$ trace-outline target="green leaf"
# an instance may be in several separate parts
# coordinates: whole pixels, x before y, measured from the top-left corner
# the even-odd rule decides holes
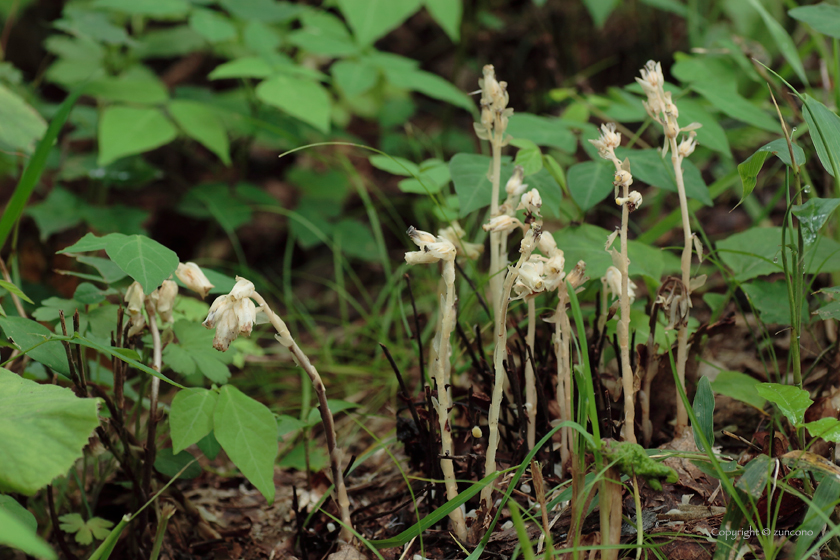
[[[352,97],[363,94],[372,88],[377,82],[379,75],[378,71],[371,65],[356,61],[348,60],[343,60],[335,63],[331,66],[330,71],[336,84],[344,93],[348,97]]]
[[[418,165],[404,158],[396,156],[375,155],[369,157],[369,162],[376,168],[395,175],[404,176],[414,176],[420,174],[420,170]]]
[[[99,425],[97,400],[77,398],[71,390],[53,385],[42,385],[22,378],[7,370],[0,368],[0,464],[4,465],[0,473],[0,489],[32,496],[58,476],[65,474],[82,455],[82,451],[94,429]]]
[[[583,2],[590,14],[596,27],[600,29],[603,27],[606,21],[617,5],[617,0],[584,0]]]
[[[792,18],[805,23],[809,25],[818,32],[833,38],[840,38],[840,7],[828,4],[824,2],[819,4],[807,6],[801,6],[788,11],[788,15]]]
[[[408,17],[420,8],[420,0],[338,0],[338,5],[349,24],[359,44],[363,46],[370,45],[397,27]]]
[[[678,192],[670,157],[663,158],[657,149],[642,150],[630,150],[626,148],[618,148],[615,153],[620,159],[629,158],[632,174],[634,179],[671,192]],[[708,207],[713,205],[708,188],[702,178],[700,172],[691,160],[685,159],[682,164],[684,185],[686,197],[698,200]]]
[[[410,178],[402,180],[398,183],[400,190],[404,192],[420,194],[433,194],[439,192],[448,184],[451,179],[449,168],[447,164],[439,160],[431,159],[422,163],[418,169],[418,174],[417,178]]]
[[[205,39],[187,25],[177,25],[170,27],[146,31],[133,51],[134,55],[140,59],[157,58],[172,58],[184,56],[205,48]]]
[[[47,127],[46,123],[39,113],[17,95],[9,90],[4,86],[0,84],[0,148],[9,151],[23,151],[30,154],[34,149],[37,139],[43,135]]]
[[[791,325],[790,307],[788,303],[788,295],[787,286],[784,281],[769,282],[761,279],[755,279],[750,282],[741,284],[741,288],[748,297],[753,306],[760,314],[761,320],[766,324]],[[808,314],[807,303],[803,301],[802,317],[805,324],[807,324]]]
[[[213,429],[213,415],[219,395],[214,391],[201,388],[192,388],[178,392],[172,402],[169,417],[172,443],[174,452],[179,452],[207,436]]]
[[[67,377],[70,371],[65,350],[61,342],[55,341],[44,342],[52,333],[48,328],[33,320],[21,317],[2,317],[0,321],[0,326],[3,330],[4,336],[13,340],[16,346],[34,360]]]
[[[163,114],[160,110],[153,108],[141,108],[114,106],[105,109],[100,119],[99,126],[99,149],[98,165],[105,165],[125,156],[146,152],[166,144],[175,139],[177,135],[177,130]]]
[[[14,225],[20,217],[35,186],[38,182],[47,162],[48,155],[52,152],[53,146],[59,133],[67,119],[82,90],[77,88],[63,101],[52,120],[43,138],[39,142],[35,151],[27,164],[11,198],[7,204],[0,219],[0,249],[2,249]]]
[[[93,7],[110,9],[131,15],[138,15],[164,19],[181,17],[187,14],[191,6],[186,0],[132,0],[129,2],[122,0],[94,0]]]
[[[174,100],[169,105],[169,111],[171,116],[187,135],[199,142],[219,157],[225,165],[230,166],[229,141],[224,125],[218,115],[218,110],[199,102]]]
[[[103,250],[105,249],[112,234],[100,237],[92,233],[87,233],[78,241],[72,245],[56,252],[59,254],[71,254],[89,252]]]
[[[394,86],[421,93],[430,97],[441,100],[462,108],[473,113],[476,109],[474,101],[462,91],[445,79],[435,74],[419,70],[407,69],[386,69],[386,74],[389,82]]]
[[[793,205],[792,212],[799,220],[803,236],[803,240],[806,247],[814,244],[817,240],[819,232],[829,217],[840,204],[840,199],[836,198],[825,199],[817,198],[813,198],[801,205]]]
[[[62,12],[62,19],[55,21],[54,27],[75,36],[79,36],[91,39],[96,42],[101,42],[111,45],[128,45],[133,44],[133,40],[129,37],[124,28],[118,26],[112,23],[108,14],[78,5],[67,5]],[[89,72],[83,79],[90,77]]]
[[[767,455],[761,454],[747,464],[741,477],[735,485],[738,489],[750,495],[756,499],[760,498],[765,491],[771,467],[771,458]]]
[[[556,148],[567,153],[574,153],[577,146],[577,139],[565,122],[559,119],[547,117],[542,117],[528,113],[516,113],[509,118],[508,128],[505,130],[515,139],[521,138],[530,140],[541,146],[547,146]]]
[[[460,216],[464,217],[491,204],[492,185],[487,175],[491,172],[492,158],[480,155],[460,153],[452,157],[449,164],[450,173],[460,205]],[[503,158],[500,187],[500,197],[504,192],[504,186],[513,171],[513,165],[509,162],[509,158]]]
[[[212,431],[199,441],[197,445],[207,458],[212,461],[216,458],[221,450],[221,446],[216,439]]]
[[[357,220],[348,218],[340,221],[336,224],[332,234],[334,239],[335,243],[339,245],[343,253],[351,257],[359,258],[365,260],[372,261],[378,259],[378,255],[376,242],[370,229],[367,225]]]
[[[834,178],[836,168],[840,169],[840,118],[823,104],[806,94],[801,97],[804,103],[803,115],[808,125],[810,135],[812,139],[820,161],[824,169]]]
[[[731,118],[777,134],[781,133],[779,122],[774,118],[738,93],[734,82],[714,83],[702,83],[698,82],[691,84],[691,88],[708,100],[713,106]]]
[[[246,57],[227,62],[219,65],[207,76],[211,80],[241,78],[266,78],[275,73],[275,70],[270,64],[260,57]]]
[[[127,276],[123,270],[111,260],[99,257],[85,256],[79,256],[75,259],[81,263],[94,267],[99,273],[104,281],[109,284],[114,283]]]
[[[758,150],[743,162],[737,165],[738,171],[742,184],[742,194],[739,202],[736,207],[742,203],[753,191],[757,183],[757,177],[765,162],[771,155],[770,151]]]
[[[250,205],[234,195],[229,187],[224,184],[207,184],[196,186],[189,191],[179,206],[180,211],[191,216],[203,218],[212,217],[228,232],[232,233],[241,226],[251,221],[253,213]]]
[[[814,312],[814,314],[819,316],[819,318],[824,320],[829,319],[840,319],[840,301],[833,301],[821,307]]]
[[[134,77],[116,78],[109,77],[92,81],[86,86],[85,93],[109,101],[144,104],[157,104],[165,102],[169,97],[166,87],[156,78],[149,77],[139,78]]]
[[[761,382],[750,376],[740,372],[724,370],[718,373],[715,379],[711,384],[712,389],[717,393],[746,403],[762,411],[766,400],[756,392],[756,387]]]
[[[233,358],[228,354],[219,352],[213,349],[212,344],[214,333],[197,323],[185,320],[177,320],[173,326],[173,330],[179,342],[168,344],[163,352],[163,360],[165,364],[181,375],[190,376],[198,369],[203,375],[213,382],[220,385],[226,383],[230,377],[230,372],[226,364]],[[175,445],[176,449],[180,449],[179,445]]]
[[[202,467],[195,461],[195,457],[186,451],[181,451],[175,455],[172,448],[165,448],[157,451],[157,455],[154,464],[154,468],[159,472],[171,478],[175,477],[179,472],[183,471],[177,478],[186,480],[196,478],[202,474]]]
[[[536,173],[542,169],[542,154],[540,149],[532,140],[514,138],[510,143],[519,148],[514,161],[515,165],[523,166],[525,175],[528,176]]]
[[[128,236],[113,234],[108,237],[108,241],[105,248],[107,254],[122,270],[141,285],[145,294],[149,294],[162,284],[175,270],[179,263],[178,257],[174,252],[148,237],[137,235]]]
[[[782,265],[780,261],[782,227],[773,227],[765,228],[757,227],[730,236],[716,244],[722,261],[735,273],[735,280],[742,282],[763,275],[782,272]],[[806,249],[804,256],[806,273],[831,272],[840,269],[840,261],[837,257],[840,252],[840,244],[823,236],[818,236],[818,243]],[[790,243],[791,238],[789,233],[787,238]]]
[[[80,544],[86,546],[91,544],[95,538],[100,541],[108,536],[113,523],[107,520],[95,516],[86,522],[79,513],[70,513],[59,517],[60,525],[60,530],[69,534],[75,534],[75,541]]]
[[[33,514],[19,503],[16,499],[11,496],[4,495],[0,495],[0,511],[15,518],[29,529],[34,534],[37,530],[37,520]],[[2,538],[0,538],[0,543],[3,543]]]
[[[208,41],[212,43],[217,43],[227,41],[236,38],[237,34],[236,28],[229,18],[218,12],[212,10],[198,9],[194,9],[189,18],[189,26]]]
[[[142,224],[149,218],[149,212],[135,207],[130,207],[119,204],[104,206],[93,206],[83,205],[78,211],[90,227],[96,231],[104,233],[119,233],[127,235],[145,233]]]
[[[326,89],[318,83],[310,80],[284,75],[278,75],[264,81],[257,86],[256,91],[257,97],[268,104],[279,108],[285,112],[311,125],[324,133],[329,132],[331,104],[330,97]]]
[[[1,288],[17,296],[30,304],[34,304],[34,302],[19,288],[14,284],[4,280],[0,280],[0,288]]]
[[[792,166],[790,154],[790,150],[784,138],[779,138],[759,148],[757,152],[767,151],[778,157],[783,162],[790,167]],[[804,150],[794,142],[792,142],[792,148],[796,164],[800,166],[805,163],[806,159]]]
[[[214,433],[217,439],[231,460],[248,480],[260,491],[269,503],[274,502],[275,488],[273,479],[274,463],[278,453],[276,419],[267,407],[242,393],[234,387],[227,385],[221,389],[214,415]]]
[[[237,18],[247,20],[257,20],[268,24],[285,22],[295,17],[304,7],[288,2],[277,2],[273,0],[220,0],[219,4]]]
[[[29,555],[45,560],[57,560],[57,556],[50,546],[37,535],[35,530],[5,509],[0,506],[0,544],[11,548],[20,550]]]
[[[31,216],[38,227],[41,240],[45,241],[53,234],[73,228],[82,222],[81,210],[85,203],[73,194],[60,187],[54,187],[42,202],[32,205],[25,210],[25,214]]]
[[[87,282],[82,282],[77,287],[74,293],[73,299],[84,305],[91,305],[99,303],[105,300],[106,295],[110,293],[116,293],[116,290],[101,290],[92,284]]]
[[[460,41],[460,29],[463,9],[462,0],[424,0],[425,6],[433,18],[444,30],[454,43]]]
[[[728,158],[732,157],[730,146],[725,131],[718,122],[719,118],[713,111],[694,100],[684,97],[679,99],[679,120],[683,125],[697,122],[703,126],[697,130],[697,143],[702,146],[718,152]]]
[[[764,398],[777,406],[782,413],[790,422],[792,426],[799,427],[803,423],[805,412],[813,403],[808,392],[795,386],[772,383],[762,383],[755,388],[758,394]]]
[[[817,438],[821,438],[829,442],[840,443],[840,420],[832,417],[827,417],[814,421],[805,423],[803,427],[807,428],[812,437]]]
[[[714,446],[714,427],[713,423],[715,402],[714,399],[714,394],[708,377],[702,376],[699,381],[693,404],[693,408],[698,421],[698,425],[694,426],[695,434],[695,442],[698,448],[704,453],[712,451],[705,449],[698,432],[702,432],[711,446]]]
[[[800,58],[797,47],[782,25],[773,18],[758,0],[748,0],[751,5],[758,11],[769,31],[775,43],[796,74],[803,83],[808,85],[808,80]]]
[[[797,538],[794,557],[805,558],[809,548],[815,539],[819,537],[826,526],[825,518],[829,518],[840,495],[840,482],[834,477],[829,476],[822,479],[814,494],[804,519],[798,529],[802,531]],[[824,516],[817,515],[818,510],[823,512]]]
[[[568,187],[572,198],[584,213],[592,208],[614,193],[613,179],[614,167],[607,162],[592,161],[575,164],[568,169]]]

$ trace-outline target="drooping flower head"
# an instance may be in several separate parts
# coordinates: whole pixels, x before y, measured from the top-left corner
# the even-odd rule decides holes
[[[203,324],[207,328],[216,328],[213,345],[217,350],[226,351],[232,341],[242,334],[249,336],[256,320],[256,306],[250,298],[254,292],[254,284],[246,279],[236,276],[237,282],[229,294],[219,296],[213,303]]]
[[[178,278],[189,289],[201,295],[202,298],[206,297],[208,293],[214,286],[207,278],[201,269],[194,262],[179,263],[175,273]]]

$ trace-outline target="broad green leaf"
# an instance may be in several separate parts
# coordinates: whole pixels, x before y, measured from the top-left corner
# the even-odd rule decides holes
[[[178,454],[174,453],[172,448],[165,448],[157,451],[154,467],[157,471],[171,478],[181,473],[177,478],[186,480],[196,478],[202,474],[202,467],[195,461],[195,457],[186,451],[180,451]]]
[[[808,80],[800,58],[796,45],[781,24],[773,18],[762,4],[757,0],[748,0],[751,5],[758,11],[769,31],[776,45],[782,54],[799,78],[804,84],[808,85]]]
[[[358,408],[358,404],[342,400],[334,399],[328,399],[328,407],[334,416],[344,411]],[[313,427],[322,422],[322,417],[320,413],[320,407],[311,409],[306,425],[309,427]]]
[[[0,471],[0,489],[32,496],[56,477],[65,474],[82,455],[82,451],[93,431],[99,424],[97,400],[77,398],[71,390],[53,385],[42,385],[25,379],[7,370],[0,368],[0,463],[4,466]]]
[[[378,255],[376,242],[370,229],[367,225],[355,219],[348,218],[342,220],[336,224],[333,233],[334,243],[340,246],[342,252],[348,256],[362,259],[370,261],[379,259]]]
[[[199,142],[219,157],[225,165],[231,166],[228,137],[224,126],[218,115],[218,111],[210,106],[199,102],[175,100],[170,103],[168,109],[175,122],[182,128],[187,135]]]
[[[454,43],[460,41],[460,30],[463,7],[463,0],[424,0],[425,6],[434,19],[444,30]]]
[[[766,400],[756,392],[756,388],[761,382],[750,376],[740,372],[724,370],[718,373],[715,379],[711,384],[712,389],[717,393],[746,403],[762,411]]]
[[[79,212],[91,229],[101,233],[117,233],[129,235],[146,233],[142,226],[149,216],[149,212],[136,207],[131,207],[119,204],[101,206],[82,205]]]
[[[54,187],[42,202],[29,206],[24,213],[31,216],[38,227],[41,240],[45,241],[53,234],[73,228],[82,222],[81,209],[86,205],[83,201],[68,191],[60,187]]]
[[[713,111],[692,99],[682,97],[679,101],[680,124],[685,125],[696,122],[702,125],[697,131],[697,141],[698,145],[717,151],[728,158],[732,157],[730,146],[725,132],[718,121],[718,117]]]
[[[196,32],[208,41],[212,43],[224,42],[236,38],[237,34],[236,28],[231,20],[217,11],[201,9],[194,9],[189,18],[189,26]]]
[[[207,184],[196,186],[189,191],[182,201],[178,208],[182,213],[199,218],[213,218],[228,232],[232,232],[241,226],[251,221],[253,213],[250,205],[233,194],[230,188],[224,184]]]
[[[617,0],[584,0],[583,3],[589,12],[597,28],[602,28],[606,21],[617,5]]]
[[[276,72],[270,64],[260,57],[247,57],[234,60],[221,64],[214,69],[207,77],[211,80],[241,78],[267,78]]]
[[[757,183],[757,177],[765,162],[772,154],[768,151],[759,150],[754,153],[737,167],[739,175],[741,179],[742,187],[742,193],[741,198],[736,207],[740,205],[753,191]]]
[[[514,139],[528,139],[541,146],[547,146],[556,148],[568,153],[574,153],[577,146],[577,139],[565,122],[559,119],[548,117],[542,117],[528,113],[515,113],[509,119],[507,131]]]
[[[514,160],[514,164],[523,167],[526,176],[531,175],[542,169],[542,154],[539,147],[532,141],[524,138],[518,139],[514,138],[510,143],[519,149]]]
[[[111,260],[99,257],[85,256],[79,256],[75,259],[81,263],[94,267],[99,273],[104,281],[110,284],[118,281],[127,276],[125,272]]]
[[[57,560],[57,556],[47,543],[36,534],[36,531],[6,510],[0,507],[0,545],[6,546],[22,551],[27,554],[34,557],[45,560]]]
[[[761,319],[765,324],[791,325],[790,309],[786,281],[771,282],[760,279],[755,279],[747,283],[741,284],[741,288],[748,297],[753,306],[760,313]],[[807,303],[803,301],[802,320],[806,325],[808,321],[808,310]]]
[[[108,77],[96,80],[89,83],[84,91],[88,94],[107,101],[146,104],[157,104],[165,102],[168,98],[167,88],[158,79],[149,77],[145,78],[135,78],[131,77],[119,78]]]
[[[21,317],[2,317],[0,321],[0,326],[6,339],[12,339],[18,348],[34,360],[67,377],[70,371],[65,350],[61,342],[55,341],[44,342],[46,338],[53,334],[48,328],[33,320]]]
[[[809,127],[809,132],[812,139],[820,161],[823,167],[830,175],[835,176],[835,168],[840,169],[840,118],[823,104],[805,93],[802,97],[804,104],[802,113]]]
[[[185,320],[179,320],[172,326],[177,339],[177,343],[169,343],[163,351],[163,360],[165,364],[181,375],[189,376],[195,373],[196,369],[214,383],[221,385],[227,382],[230,377],[230,371],[227,365],[232,359],[232,355],[228,353],[221,353],[213,349],[212,344],[214,336],[214,332],[197,323]]]
[[[802,531],[796,539],[796,546],[793,557],[804,558],[808,557],[807,551],[815,539],[819,537],[826,526],[825,517],[829,519],[840,496],[840,482],[836,477],[829,476],[823,478],[815,491],[804,519],[798,529]],[[822,512],[824,516],[817,515],[818,510]]]
[[[813,198],[801,205],[793,205],[792,212],[799,220],[805,246],[811,246],[816,242],[820,231],[830,216],[840,204],[840,199],[836,198],[823,199],[821,198]]]
[[[430,97],[444,101],[471,112],[476,111],[476,104],[469,96],[451,83],[438,75],[420,70],[398,70],[386,70],[388,81],[394,86],[421,93]]]
[[[82,282],[77,287],[74,293],[73,299],[84,305],[93,305],[105,301],[106,295],[118,293],[114,289],[106,290],[101,290],[92,284],[87,282]]]
[[[112,234],[100,237],[92,233],[87,233],[78,241],[72,245],[56,252],[59,254],[71,254],[89,252],[103,250],[105,249]]]
[[[711,385],[708,377],[702,376],[699,381],[693,404],[693,408],[699,424],[693,427],[695,432],[695,442],[698,448],[703,452],[708,452],[712,450],[705,450],[701,440],[698,434],[701,431],[711,446],[714,446],[714,427],[713,423],[715,402]]]
[[[827,417],[814,421],[803,424],[805,428],[807,428],[811,436],[815,438],[821,438],[829,442],[840,443],[840,420],[832,417]]]
[[[492,158],[480,155],[460,153],[452,157],[449,164],[450,173],[460,205],[460,216],[464,217],[491,204],[492,186],[488,176],[492,169]],[[503,158],[500,186],[500,198],[503,198],[505,184],[513,172],[513,166],[510,162],[510,158]]]
[[[324,133],[329,132],[331,103],[330,97],[326,89],[318,83],[310,80],[284,75],[278,75],[261,82],[256,89],[256,94],[259,99],[313,126]]]
[[[34,515],[24,507],[14,498],[10,496],[0,494],[0,511],[1,511],[15,518],[26,526],[34,534],[37,530],[37,521]],[[0,544],[2,544],[2,538],[0,538]]]
[[[757,152],[767,151],[778,157],[783,162],[788,166],[792,166],[790,154],[790,150],[784,138],[779,138],[759,148]],[[806,159],[804,150],[794,142],[792,142],[792,148],[796,164],[801,166],[805,163]]]
[[[94,0],[93,7],[110,9],[131,15],[139,15],[160,18],[177,18],[186,15],[190,8],[190,3],[185,0],[132,0],[127,2],[124,0]]]
[[[833,38],[840,38],[840,7],[823,2],[815,5],[797,7],[788,11],[788,15],[792,18],[810,25],[814,30]]]
[[[752,460],[747,464],[741,477],[735,485],[740,490],[750,495],[756,499],[760,498],[766,490],[767,481],[769,476],[772,462],[768,455],[762,454]]]
[[[418,165],[406,159],[397,156],[393,157],[382,155],[369,156],[369,162],[376,168],[395,175],[404,176],[412,176],[420,174],[420,170]]]
[[[371,89],[377,82],[379,75],[377,69],[370,65],[361,62],[349,60],[343,60],[335,63],[331,66],[330,71],[334,79],[336,84],[344,93],[348,97],[353,97],[364,93]]]
[[[110,106],[103,111],[99,124],[99,154],[98,161],[99,165],[106,165],[124,156],[143,153],[164,145],[174,140],[177,135],[177,130],[159,109],[151,108],[142,108],[115,106]]]
[[[231,460],[248,480],[260,491],[269,503],[274,502],[275,488],[273,478],[274,464],[278,451],[276,418],[267,407],[242,393],[234,387],[227,385],[221,389],[214,415],[214,435]]]
[[[592,278],[600,278],[604,276],[608,267],[612,265],[612,258],[604,249],[607,239],[611,232],[597,226],[586,224],[580,226],[568,227],[558,230],[554,234],[558,247],[564,251],[566,263],[566,273],[570,272],[580,259],[586,262],[586,275]],[[631,276],[642,275],[646,276],[656,283],[660,281],[665,265],[665,257],[671,258],[669,269],[679,268],[679,264],[673,256],[649,245],[632,240],[627,242],[630,262],[629,272]]]
[[[108,239],[105,249],[112,261],[141,285],[145,294],[150,294],[166,280],[175,270],[179,263],[178,257],[174,252],[148,237],[137,235],[128,236],[112,234]]]
[[[755,388],[758,394],[764,398],[777,406],[782,413],[790,422],[795,427],[799,427],[803,423],[805,412],[813,403],[809,395],[808,391],[793,386],[774,383],[762,383]]]
[[[401,180],[398,184],[400,191],[419,194],[433,194],[441,191],[442,188],[448,184],[451,179],[449,168],[447,164],[439,160],[433,159],[423,162],[418,168],[418,173],[417,178],[413,177]]]
[[[75,534],[75,541],[80,544],[86,546],[91,544],[95,538],[99,540],[105,539],[110,533],[110,528],[113,527],[113,523],[107,520],[97,517],[93,517],[86,522],[79,513],[69,513],[58,518],[61,523],[59,527],[61,531],[70,534]]]
[[[763,275],[782,272],[781,255],[782,227],[762,228],[758,227],[732,235],[717,243],[718,252],[723,262],[734,272],[735,280],[741,282]],[[840,269],[840,261],[837,257],[840,252],[840,244],[823,236],[818,236],[817,243],[806,249],[804,256],[806,273],[831,272]],[[791,237],[789,232],[787,238],[790,244]]]
[[[177,453],[199,441],[210,433],[213,429],[213,415],[219,395],[214,391],[201,388],[191,388],[177,392],[172,402],[169,417],[173,451]]]
[[[643,182],[655,187],[677,193],[678,190],[670,157],[663,158],[657,149],[642,150],[631,150],[624,148],[618,148],[615,153],[620,159],[629,158],[632,174],[635,180]],[[685,159],[682,164],[683,178],[686,196],[698,200],[707,206],[712,206],[712,201],[707,187],[698,169],[691,160]]]
[[[287,39],[289,43],[310,53],[329,57],[344,58],[358,54],[359,48],[344,23],[338,17],[328,12],[311,10],[303,13],[301,17],[302,29],[297,30],[288,35]]]
[[[820,319],[826,320],[829,319],[840,319],[840,301],[833,301],[821,307],[814,312],[814,315],[818,315]]]
[[[670,12],[683,18],[688,18],[690,13],[688,8],[677,0],[641,0],[641,3],[658,9],[666,12]],[[679,110],[683,110],[681,106]]]
[[[129,37],[125,29],[112,23],[108,14],[97,10],[93,10],[86,6],[70,4],[64,8],[61,19],[54,22],[54,27],[75,36],[81,36],[97,42],[101,42],[111,45],[128,45],[133,44],[133,40]],[[81,79],[86,79],[90,77],[89,73]],[[99,67],[98,63],[94,66]]]
[[[219,4],[234,16],[240,19],[247,20],[257,20],[268,24],[285,22],[295,17],[304,7],[291,2],[279,2],[272,0],[220,0]]]
[[[19,288],[15,284],[8,282],[4,280],[0,280],[0,289],[3,289],[17,296],[27,302],[33,304],[34,302]]]
[[[197,445],[204,455],[210,460],[215,460],[221,450],[221,446],[216,439],[212,431],[199,441]]]
[[[300,419],[286,415],[278,415],[277,419],[278,421],[278,439],[291,432],[301,430],[310,427],[310,423],[301,421]]]
[[[9,151],[23,151],[30,154],[34,149],[36,142],[46,131],[47,125],[39,113],[16,94],[9,90],[4,86],[0,84],[0,148]]]
[[[778,121],[770,115],[739,94],[734,83],[698,83],[692,83],[691,88],[708,100],[713,106],[731,118],[780,135],[781,131]]]
[[[560,208],[563,199],[563,195],[561,187],[545,166],[540,171],[527,177],[526,180],[530,188],[535,188],[539,191],[543,203],[541,208],[541,212],[544,217],[549,217],[560,218],[561,215]]]
[[[283,37],[272,27],[258,20],[254,20],[247,23],[243,32],[243,44],[252,51],[261,54],[270,56],[275,53],[283,42]]]
[[[611,196],[614,192],[613,178],[615,170],[613,165],[607,162],[595,161],[577,163],[568,169],[568,187],[572,198],[584,213]]]
[[[7,203],[0,219],[0,249],[2,249],[13,227],[20,217],[47,163],[47,159],[52,150],[57,137],[66,121],[82,90],[77,88],[63,101],[52,120],[43,138],[39,141],[36,149],[25,168],[11,198]]]
[[[133,54],[140,59],[157,58],[172,58],[186,55],[205,48],[205,39],[187,25],[177,25],[169,27],[147,31],[139,40],[139,44],[133,49]]]
[[[353,31],[356,38],[360,45],[366,46],[370,45],[397,27],[408,17],[418,10],[421,4],[420,0],[338,0],[338,5]]]

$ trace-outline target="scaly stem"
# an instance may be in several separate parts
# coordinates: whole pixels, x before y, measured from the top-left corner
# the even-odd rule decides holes
[[[346,542],[352,542],[354,538],[352,531],[352,522],[350,516],[350,505],[341,467],[342,459],[342,451],[337,447],[334,420],[327,399],[325,387],[318,372],[291,336],[285,324],[279,316],[272,311],[262,296],[254,291],[251,297],[260,307],[280,336],[278,340],[291,351],[296,361],[309,376],[319,400],[319,408],[328,448],[332,473],[342,524],[340,538]]]
[[[627,234],[629,214],[629,203],[624,203],[622,207],[622,216],[620,238],[621,260],[621,291],[620,304],[621,314],[618,332],[622,370],[622,381],[624,396],[625,428],[624,433],[625,441],[636,442],[635,431],[635,408],[634,375],[630,361],[629,335],[630,323],[629,276],[629,261],[627,253]],[[629,185],[623,184],[623,197],[629,198]]]
[[[498,314],[498,304],[501,293],[503,280],[501,258],[501,233],[495,232],[490,232],[490,257],[491,261],[489,273],[490,297],[494,307],[494,314]],[[491,194],[490,217],[495,217],[499,211],[499,196],[501,177],[501,138],[494,132],[491,141],[493,164],[491,183],[492,187]]]
[[[496,311],[494,346],[494,367],[495,375],[488,421],[489,434],[485,465],[485,477],[496,472],[496,462],[495,458],[499,440],[499,431],[498,426],[505,378],[504,361],[506,353],[506,318],[509,301],[509,295],[521,267],[530,257],[536,242],[533,238],[530,242],[523,241],[522,246],[530,248],[521,252],[520,257],[516,265],[508,271],[497,302]],[[485,520],[489,522],[489,516],[492,506],[492,495],[494,488],[493,484],[489,484],[482,489],[481,496],[481,506],[485,514]],[[526,233],[526,237],[535,235],[532,230]]]
[[[440,461],[446,489],[447,499],[451,500],[458,497],[458,489],[454,471],[451,426],[449,420],[451,405],[449,395],[449,381],[445,364],[449,359],[450,340],[455,321],[455,268],[454,259],[443,261],[443,276],[446,289],[446,294],[441,313],[441,327],[439,333],[437,357],[432,364],[433,372],[437,386],[437,414],[440,424],[442,457]],[[459,507],[453,510],[449,515],[456,535],[459,540],[466,542],[467,538],[467,531],[463,510]]]
[[[535,298],[531,297],[527,300],[528,308],[528,322],[526,340],[528,348],[526,353],[525,376],[525,391],[527,416],[528,420],[527,435],[528,450],[532,449],[535,443],[536,427],[537,396],[534,371],[535,335],[536,321]]]
[[[157,413],[160,379],[152,376],[150,394],[150,403],[143,477],[143,490],[146,496],[151,496],[151,476],[156,454],[156,431]],[[153,341],[153,359],[152,368],[159,373],[162,368],[162,349],[160,333],[157,326],[154,306],[148,298],[146,301],[147,321]]]
[[[555,326],[555,352],[557,359],[557,375],[558,373],[556,396],[560,412],[560,421],[569,421],[573,418],[572,407],[571,366],[570,356],[571,332],[571,324],[566,312],[567,296],[565,283],[559,287],[559,299],[555,314],[556,321]],[[561,470],[565,472],[565,465],[571,455],[572,437],[571,428],[562,428],[561,433]]]
[[[681,165],[682,159],[679,155],[675,136],[669,138],[671,158],[678,190],[684,237],[684,246],[681,257],[681,278],[688,307],[690,308],[690,272],[692,248],[692,233],[690,227],[688,208]],[[687,343],[688,337],[687,316],[680,323],[678,334],[678,342],[676,368],[678,380],[682,387],[685,388],[685,374],[687,359]],[[678,392],[676,402],[677,406],[675,434],[678,438],[688,426],[688,417],[687,412]]]

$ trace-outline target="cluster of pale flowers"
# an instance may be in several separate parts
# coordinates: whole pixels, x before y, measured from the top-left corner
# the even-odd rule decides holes
[[[175,299],[178,293],[178,285],[173,280],[167,279],[160,286],[147,296],[143,292],[142,286],[136,281],[131,284],[127,290],[124,299],[127,305],[130,325],[128,336],[132,337],[142,332],[146,325],[146,319],[143,312],[147,301],[163,322],[170,323],[174,321],[172,313]],[[204,298],[214,286],[195,263],[179,263],[175,274],[185,286],[199,294]]]
[[[257,308],[251,298],[255,290],[254,284],[250,281],[241,277],[237,276],[235,285],[229,294],[219,296],[213,303],[203,324],[208,329],[215,328],[215,335],[213,345],[218,351],[226,351],[230,344],[234,340],[241,334],[249,336],[256,321]]]
[[[513,113],[513,109],[507,107],[509,100],[509,96],[507,92],[507,82],[496,80],[495,71],[493,65],[485,65],[483,69],[483,79],[478,80],[482,95],[480,100],[481,112],[481,121],[474,124],[475,132],[480,139],[490,140],[494,132],[503,133],[507,127],[508,119]]]
[[[525,169],[521,166],[516,166],[512,175],[508,181],[505,188],[507,196],[503,204],[499,206],[498,213],[490,218],[488,222],[481,227],[486,231],[496,233],[507,233],[518,228],[524,231],[528,229],[515,215],[516,211],[524,209],[528,214],[539,217],[542,202],[541,197],[537,189],[526,192],[528,185],[523,183]]]
[[[625,187],[629,188],[633,183],[629,160],[625,159],[623,163],[615,154],[615,149],[620,146],[621,134],[616,129],[616,123],[602,123],[600,137],[595,140],[589,140],[598,150],[599,156],[610,161],[615,165],[614,185],[615,201],[618,206],[626,206],[631,213],[641,206],[643,200],[641,194],[637,191],[630,191],[626,197],[619,197],[620,188]]]
[[[604,287],[608,293],[618,298],[621,296],[621,285],[622,275],[620,270],[615,266],[608,267],[604,276],[601,280]],[[629,301],[631,304],[635,301],[637,287],[635,283],[630,279],[628,277],[628,291]]]
[[[679,112],[670,92],[664,90],[665,81],[660,62],[647,61],[645,66],[641,71],[641,78],[636,78],[648,99],[642,102],[648,115],[663,127],[666,139],[663,149],[663,155],[667,153],[669,143],[667,139],[676,138],[680,132],[689,132],[688,137],[684,136],[677,149],[679,157],[684,158],[690,156],[696,146],[696,130],[702,126],[698,123],[692,123],[685,127],[680,128],[677,122]]]

